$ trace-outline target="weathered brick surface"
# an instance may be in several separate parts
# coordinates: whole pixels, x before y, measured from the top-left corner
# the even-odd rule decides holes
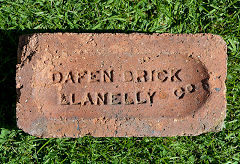
[[[226,98],[225,94],[226,64],[227,59],[225,42],[218,36],[210,34],[184,34],[180,35],[168,34],[94,34],[58,33],[50,34],[46,33],[21,36],[19,41],[18,60],[16,78],[18,99],[17,100],[17,126],[30,134],[41,137],[75,137],[90,135],[99,137],[110,136],[160,136],[197,135],[211,131],[217,131],[221,129],[226,113]]]

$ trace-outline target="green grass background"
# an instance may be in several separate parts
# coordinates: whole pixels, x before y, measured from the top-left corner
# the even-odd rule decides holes
[[[84,162],[93,163],[97,162],[108,163],[216,163],[239,163],[240,159],[240,82],[240,50],[239,46],[240,38],[240,0],[153,0],[154,1],[146,0],[141,1],[135,0],[111,0],[107,1],[93,0],[72,1],[54,0],[0,0],[0,127],[1,131],[0,136],[0,163],[79,163]],[[182,137],[152,138],[148,137],[140,138],[133,137],[129,138],[94,138],[89,136],[75,139],[68,138],[62,139],[42,139],[31,136],[16,128],[15,105],[16,101],[15,80],[15,70],[18,39],[19,35],[28,33],[41,32],[57,32],[55,31],[68,32],[125,32],[190,33],[211,33],[221,35],[228,45],[228,72],[226,84],[227,86],[227,116],[225,120],[225,127],[223,131],[216,133],[209,133],[194,137]]]

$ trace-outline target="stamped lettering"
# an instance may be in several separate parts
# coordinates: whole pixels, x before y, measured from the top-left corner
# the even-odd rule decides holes
[[[188,54],[176,52],[170,54],[165,52],[159,52],[159,54],[147,54],[148,57],[144,57],[145,54],[135,56],[134,58],[122,59],[122,54],[116,54],[115,58],[109,61],[108,57],[104,56],[96,60],[91,64],[81,59],[79,62],[71,62],[71,67],[66,67],[71,57],[63,64],[59,65],[48,71],[49,77],[47,82],[50,88],[56,88],[56,92],[54,92],[56,98],[55,103],[66,112],[78,112],[87,111],[95,113],[103,111],[107,112],[114,108],[113,114],[123,110],[130,111],[135,115],[141,114],[144,118],[148,112],[156,112],[152,117],[176,117],[175,113],[178,113],[178,118],[198,110],[203,105],[208,98],[210,93],[209,75],[205,67],[195,58]],[[89,60],[87,54],[83,58]],[[101,59],[101,62],[97,61]]]

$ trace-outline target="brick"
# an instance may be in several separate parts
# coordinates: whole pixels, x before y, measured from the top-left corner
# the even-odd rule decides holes
[[[226,113],[226,90],[225,83],[227,68],[226,44],[220,36],[209,34],[142,34],[135,33],[128,34],[60,33],[42,33],[21,36],[19,40],[17,72],[16,70],[17,105],[16,110],[18,127],[32,135],[40,137],[78,137],[88,135],[99,137],[146,136],[170,136],[197,135],[208,132],[221,130]]]

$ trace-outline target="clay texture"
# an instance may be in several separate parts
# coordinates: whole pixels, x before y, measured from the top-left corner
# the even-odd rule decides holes
[[[226,90],[225,83],[227,68],[226,44],[220,36],[209,34],[140,34],[136,33],[128,34],[61,33],[22,35],[19,40],[18,59],[16,74],[16,85],[18,97],[16,110],[18,127],[32,135],[40,137],[78,137],[88,135],[97,137],[154,136],[198,135],[202,133],[221,130],[226,113]]]

